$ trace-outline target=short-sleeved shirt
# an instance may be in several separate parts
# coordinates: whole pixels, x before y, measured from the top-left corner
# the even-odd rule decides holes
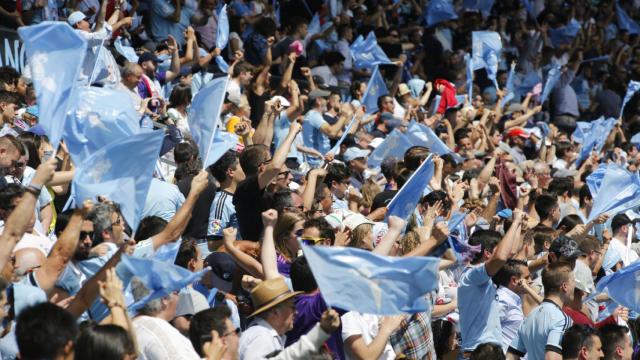
[[[318,150],[320,153],[325,154],[331,149],[329,137],[322,133],[320,129],[323,125],[328,123],[324,119],[322,114],[314,110],[310,110],[306,115],[303,124],[303,129],[302,129],[304,145]],[[323,159],[307,156],[306,161],[313,165],[320,165]]]
[[[185,198],[177,186],[154,178],[151,183],[144,206],[141,218],[149,216],[157,216],[167,221],[171,220],[177,211],[185,201]]]
[[[484,264],[466,268],[460,278],[458,290],[458,307],[460,315],[460,327],[462,339],[462,351],[472,351],[479,345],[487,342],[501,344],[502,340],[502,330],[500,322],[500,308],[497,295],[497,288],[488,273]]]
[[[529,360],[544,360],[546,351],[553,351],[562,354],[561,340],[564,333],[572,324],[571,318],[566,314],[562,310],[558,305],[547,299],[545,299],[540,305],[531,311],[522,324],[518,332],[518,336],[514,339],[508,351],[523,356],[526,354]]]
[[[515,337],[524,318],[524,314],[522,308],[522,302],[518,294],[505,287],[500,287],[497,291],[500,308],[500,318],[502,330],[502,347],[504,351],[506,351]]]
[[[233,204],[233,200],[234,194],[221,190],[216,193],[213,201],[211,204],[209,215],[207,235],[210,236],[222,236],[222,230],[229,227],[238,228],[238,221],[235,207]]]
[[[344,343],[350,337],[360,335],[365,345],[371,344],[378,334],[380,319],[377,315],[367,314],[363,314],[351,311],[341,316],[342,328],[342,339]],[[392,360],[396,358],[396,355],[389,341],[387,342],[382,353],[378,358],[378,360]],[[345,349],[345,359],[354,359],[354,357],[350,356],[349,351]]]

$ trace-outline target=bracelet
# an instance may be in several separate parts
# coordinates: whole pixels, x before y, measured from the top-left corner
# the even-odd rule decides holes
[[[37,197],[40,195],[42,187],[38,187],[34,185],[30,184],[26,186],[25,185],[25,190],[30,193]]]

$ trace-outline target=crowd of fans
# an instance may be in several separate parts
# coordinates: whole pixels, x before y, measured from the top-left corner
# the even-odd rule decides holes
[[[636,211],[591,213],[595,197],[587,179],[606,163],[637,173],[640,156],[633,138],[640,130],[639,96],[632,97],[620,112],[628,81],[640,78],[639,36],[615,20],[622,8],[633,19],[640,11],[638,1],[488,0],[488,11],[481,11],[479,1],[453,1],[457,14],[427,26],[428,13],[438,10],[427,0],[281,0],[154,0],[0,1],[0,27],[15,29],[48,21],[65,22],[85,39],[102,41],[104,70],[90,86],[118,89],[129,96],[142,126],[166,130],[169,149],[159,160],[138,224],[127,224],[117,203],[99,196],[69,211],[65,207],[76,167],[64,142],[55,150],[39,122],[39,105],[28,66],[22,74],[9,66],[0,68],[0,217],[2,224],[0,239],[0,316],[2,320],[1,359],[459,359],[639,359],[640,327],[635,309],[622,306],[595,286],[599,279],[629,267],[640,258]],[[300,245],[360,248],[386,257],[431,256],[440,258],[437,291],[425,295],[431,307],[423,313],[383,316],[328,306]],[[237,144],[204,170],[189,124],[191,101],[211,80],[229,75],[217,131],[237,137]],[[201,279],[132,309],[130,305],[154,292],[141,279],[123,280],[118,263],[125,254],[148,257],[173,244],[179,246],[173,264],[195,273],[210,268]],[[388,91],[375,99],[376,112],[364,105],[374,67],[357,67],[350,44],[372,32],[390,62],[377,66]],[[503,41],[495,84],[483,68],[467,76],[465,55],[472,52],[472,31],[496,31]],[[425,160],[434,162],[433,176],[409,219],[387,215],[387,205]],[[449,150],[436,152],[425,142],[413,142],[401,155],[370,161],[386,145],[386,155],[402,145],[384,142],[390,134],[408,134],[416,123],[429,128]],[[581,157],[585,135],[579,125],[602,117],[616,120],[601,149]],[[464,213],[463,250],[450,246],[448,222],[454,213]],[[215,48],[219,14],[226,3],[230,38],[225,49]],[[541,103],[541,90],[552,67],[561,66],[561,76],[546,102]],[[580,29],[567,39],[554,37],[558,30],[577,22]],[[513,87],[506,86],[513,63]],[[131,47],[137,60],[121,49]]]

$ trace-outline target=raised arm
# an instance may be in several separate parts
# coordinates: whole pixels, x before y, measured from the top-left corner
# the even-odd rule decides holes
[[[267,167],[264,172],[260,174],[258,180],[260,188],[263,189],[275,178],[281,170],[286,160],[287,155],[289,152],[295,138],[301,129],[301,124],[296,121],[290,123],[289,131],[285,139],[280,146],[276,150],[269,165]]]
[[[508,259],[513,257],[517,254],[514,250],[514,245],[519,237],[519,233],[521,229],[524,215],[522,211],[516,208],[513,212],[513,221],[511,226],[499,243],[490,259],[485,264],[486,270],[488,275],[491,276],[495,275],[502,267]]]
[[[84,217],[87,215],[91,205],[87,205],[80,209],[76,209],[72,215],[65,229],[55,244],[49,255],[41,268],[37,269],[34,274],[39,286],[46,292],[52,290],[58,278],[66,266],[73,256],[77,247]]]
[[[400,236],[407,222],[398,217],[391,215],[388,219],[388,226],[389,228],[387,232],[372,252],[380,255],[387,256]]]
[[[10,259],[14,247],[24,234],[26,230],[36,205],[37,196],[35,192],[25,192],[21,200],[5,221],[5,227],[0,237],[0,269],[4,267]],[[38,188],[47,185],[54,173],[57,161],[56,159],[50,159],[38,166],[35,176],[29,185]]]
[[[172,56],[170,68],[166,73],[166,82],[170,82],[176,78],[177,78],[180,73],[180,60],[178,50],[178,46],[177,42],[173,36],[169,35],[167,41],[169,50]]]
[[[260,258],[264,275],[264,280],[268,280],[280,277],[277,267],[277,257],[274,238],[274,230],[278,215],[277,210],[271,209],[262,213],[262,219],[264,226],[264,232],[260,252]]]

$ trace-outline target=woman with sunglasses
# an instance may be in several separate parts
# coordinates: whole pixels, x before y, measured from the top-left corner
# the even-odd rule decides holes
[[[278,215],[278,218],[274,230],[275,245],[277,253],[277,262],[279,274],[289,277],[289,273],[291,264],[295,259],[300,251],[299,238],[303,237],[304,227],[304,219],[301,215],[294,213],[284,213]]]

